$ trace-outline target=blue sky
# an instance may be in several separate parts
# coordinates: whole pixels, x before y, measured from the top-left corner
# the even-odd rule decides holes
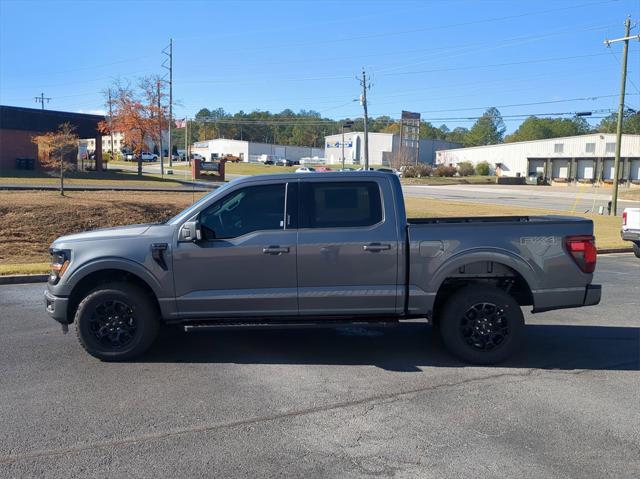
[[[139,76],[161,73],[162,50],[173,37],[175,117],[193,116],[200,108],[223,108],[229,112],[257,110],[313,109],[330,118],[356,117],[363,114],[358,102],[359,86],[355,78],[364,66],[374,83],[369,93],[370,115],[398,116],[401,110],[418,111],[435,125],[469,126],[485,107],[498,105],[511,132],[521,121],[508,115],[518,115],[616,109],[619,90],[621,43],[606,49],[602,40],[622,36],[624,19],[629,14],[636,23],[640,18],[640,0],[580,0],[320,1],[16,1],[0,0],[0,104],[39,107],[32,98],[42,92],[53,100],[46,106],[51,109],[90,112],[105,110],[102,92],[115,78],[134,79]],[[640,42],[631,42],[629,61],[628,106],[640,108]],[[594,100],[559,101],[597,96]]]

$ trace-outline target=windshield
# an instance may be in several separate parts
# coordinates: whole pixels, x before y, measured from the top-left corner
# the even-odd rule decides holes
[[[229,188],[235,182],[231,181],[217,188],[210,193],[206,195],[196,202],[175,216],[166,221],[166,224],[173,225],[178,224],[184,221],[194,214],[195,211],[198,210],[201,205],[205,204],[213,198],[221,194]]]

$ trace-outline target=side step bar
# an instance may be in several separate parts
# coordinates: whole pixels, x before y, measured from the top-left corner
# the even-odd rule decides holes
[[[184,332],[190,332],[216,330],[238,330],[249,329],[253,330],[270,329],[300,329],[323,328],[352,327],[392,327],[401,324],[396,320],[390,321],[331,321],[303,322],[299,321],[281,322],[220,322],[212,321],[184,324]]]

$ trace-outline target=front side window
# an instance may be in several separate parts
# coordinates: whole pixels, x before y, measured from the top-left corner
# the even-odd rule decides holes
[[[310,182],[304,184],[302,196],[302,227],[307,228],[360,227],[370,226],[382,222],[382,206],[379,188],[377,182]]]
[[[234,191],[207,208],[200,216],[200,221],[205,241],[206,240],[235,238],[258,230],[279,230],[284,229],[285,184],[251,186]]]

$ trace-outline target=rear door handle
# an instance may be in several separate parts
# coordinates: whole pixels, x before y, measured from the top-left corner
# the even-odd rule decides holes
[[[391,249],[391,245],[389,244],[375,243],[369,243],[371,244],[364,245],[363,248],[365,251],[372,252],[379,252],[385,250],[389,250]]]
[[[285,253],[289,253],[290,250],[289,247],[282,247],[275,245],[274,245],[263,248],[263,253],[266,254],[275,255],[279,255]]]

